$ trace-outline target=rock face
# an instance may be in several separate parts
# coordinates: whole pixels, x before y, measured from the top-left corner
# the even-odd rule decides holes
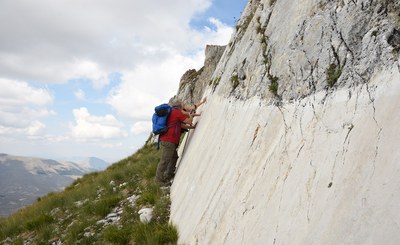
[[[397,148],[400,144],[400,67],[399,63],[400,41],[400,3],[395,1],[378,1],[252,0],[248,4],[229,44],[226,48],[210,81],[203,82],[208,100],[202,111],[197,128],[192,132],[185,146],[171,190],[171,220],[179,229],[179,244],[397,244],[400,240],[400,212],[400,154]]]
[[[203,67],[197,71],[194,69],[188,70],[182,77],[180,82],[178,94],[182,99],[185,103],[192,104],[196,103],[200,101],[203,95],[206,88],[211,81],[211,78],[222,55],[225,49],[225,46],[207,45],[205,51],[205,61]]]
[[[336,2],[330,1],[294,1],[290,0],[262,1],[253,0],[249,2],[243,16],[238,25],[236,34],[233,38],[214,75],[215,81],[222,81],[220,86],[216,85],[217,93],[224,96],[233,95],[240,99],[247,99],[255,96],[268,100],[273,94],[269,89],[272,80],[276,80],[279,86],[277,94],[281,99],[289,101],[303,98],[319,91],[340,87],[349,87],[367,83],[375,73],[388,67],[397,66],[399,51],[398,29],[400,29],[400,4],[392,1],[343,1]]]

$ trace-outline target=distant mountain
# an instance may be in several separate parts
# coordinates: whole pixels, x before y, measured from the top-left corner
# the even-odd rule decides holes
[[[15,156],[4,154],[0,154],[0,216],[6,216],[22,207],[33,203],[37,198],[45,195],[50,192],[63,190],[63,188],[70,184],[76,179],[86,173],[93,171],[93,168],[82,167],[75,163],[71,162],[55,161],[56,160]]]
[[[159,152],[154,144],[144,146],[134,154],[125,159],[122,159],[106,170],[84,176],[64,190],[53,195],[46,195],[39,201],[23,209],[22,214],[18,213],[0,219],[0,245],[23,244],[177,244],[178,233],[175,227],[169,222],[170,192],[168,187],[161,187],[154,182]]]
[[[111,164],[99,158],[95,157],[90,157],[83,160],[84,161],[79,162],[81,165],[93,170],[98,171],[104,170]]]
[[[106,169],[111,163],[99,158],[95,157],[88,157],[76,156],[72,156],[74,157],[63,158],[61,161],[73,162],[82,167],[91,171],[101,171]]]

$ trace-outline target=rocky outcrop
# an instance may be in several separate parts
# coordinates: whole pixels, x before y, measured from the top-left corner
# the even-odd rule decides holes
[[[179,86],[178,96],[182,98],[182,100],[189,104],[198,103],[201,99],[207,86],[211,82],[211,78],[222,55],[225,49],[225,46],[207,45],[205,51],[205,61],[203,67],[197,71],[193,69],[188,70],[182,77]]]
[[[400,153],[396,150],[400,144],[400,130],[397,125],[400,120],[400,72],[399,57],[400,3],[393,1],[380,1],[250,0],[232,38],[205,89],[208,102],[201,110],[198,126],[182,144],[180,162],[171,190],[171,220],[179,229],[179,244],[396,244],[400,241],[398,208],[400,183]]]
[[[396,65],[399,55],[397,35],[400,24],[400,4],[393,1],[293,1],[288,0],[268,1],[258,1],[254,0],[249,2],[237,27],[237,33],[232,39],[213,79],[220,82],[221,86],[216,85],[217,93],[226,97],[234,94],[235,98],[246,99],[255,96],[268,100],[272,97],[276,97],[269,87],[274,79],[278,84],[277,97],[289,101],[306,97],[316,92],[326,90],[332,90],[339,87],[348,87],[367,83],[377,71]]]

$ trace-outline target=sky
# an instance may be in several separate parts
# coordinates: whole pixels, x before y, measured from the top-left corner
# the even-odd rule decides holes
[[[228,44],[237,22],[248,0],[115,0],[0,0],[0,152],[12,155],[68,160],[96,157],[112,162],[125,158],[143,146],[151,131],[151,117],[156,105],[167,102],[177,92],[181,76],[187,69],[200,69],[204,62],[204,49],[207,44],[224,45]]]

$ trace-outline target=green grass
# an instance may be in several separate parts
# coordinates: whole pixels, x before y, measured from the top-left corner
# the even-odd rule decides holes
[[[34,230],[40,229],[42,227],[47,225],[48,224],[53,222],[54,220],[49,214],[41,213],[37,215],[36,215],[32,218],[26,221],[26,229],[31,231]]]
[[[104,240],[113,244],[127,244],[129,243],[131,239],[131,235],[132,229],[131,227],[127,226],[120,228],[117,227],[113,225],[109,226],[104,230],[104,231],[102,235]]]
[[[109,213],[111,212],[114,207],[116,207],[121,200],[122,199],[120,195],[108,195],[95,202],[91,202],[83,207],[82,212],[82,214],[87,215],[91,215],[100,217],[104,217]]]
[[[154,178],[158,162],[160,158],[160,153],[154,144],[145,146],[133,155],[114,164],[102,172],[90,173],[75,181],[62,192],[49,194],[41,198],[34,204],[20,210],[9,217],[0,219],[0,242],[7,238],[11,239],[13,244],[23,244],[28,233],[34,244],[48,244],[50,240],[59,239],[64,244],[176,244],[178,236],[176,228],[169,223],[169,211],[170,203],[168,191],[161,190],[159,185],[155,183]],[[112,225],[105,226],[96,223],[118,206],[123,210],[118,226]],[[139,220],[138,210],[143,207],[154,207],[153,220],[148,224],[142,224]],[[135,194],[141,196],[136,202],[136,206],[130,206],[126,198]],[[114,185],[109,183],[113,181]]]
[[[139,224],[133,227],[132,234],[134,240],[139,244],[176,244],[177,238],[178,238],[178,234],[176,230],[172,225],[168,224],[158,224],[154,223],[149,225]]]

